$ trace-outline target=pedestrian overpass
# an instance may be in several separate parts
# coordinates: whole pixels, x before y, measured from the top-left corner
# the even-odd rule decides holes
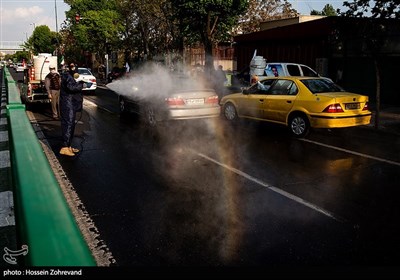
[[[18,51],[22,51],[24,49],[23,47],[24,41],[0,41],[0,52],[5,53],[14,53]]]

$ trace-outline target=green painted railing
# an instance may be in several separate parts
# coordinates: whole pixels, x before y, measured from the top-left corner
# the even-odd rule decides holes
[[[18,231],[20,244],[28,246],[28,254],[22,258],[26,265],[31,266],[96,266],[96,262],[73,216],[47,159],[25,111],[25,106],[21,102],[19,90],[8,71],[5,67],[5,81],[8,92],[7,114],[10,140],[10,149],[12,176],[14,188],[16,223]]]

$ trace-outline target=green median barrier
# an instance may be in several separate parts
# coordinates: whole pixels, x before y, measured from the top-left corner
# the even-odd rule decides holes
[[[17,87],[17,84],[12,77],[8,69],[5,69],[5,80],[8,93],[8,104],[22,104],[21,99],[20,93]]]
[[[28,254],[22,258],[26,265],[33,266],[96,266],[95,260],[80,230],[68,205],[36,135],[26,114],[24,106],[20,104],[10,104],[6,106],[9,123],[11,166],[13,176],[16,220],[20,244],[28,246]],[[12,85],[8,89],[13,92]]]
[[[8,104],[15,104],[20,105],[24,108],[25,108],[25,104],[24,106],[21,101],[20,92],[16,85],[14,84],[10,84],[10,81],[8,84]]]

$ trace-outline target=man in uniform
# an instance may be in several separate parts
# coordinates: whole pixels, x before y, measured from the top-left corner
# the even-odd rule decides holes
[[[75,128],[76,122],[76,113],[82,111],[83,102],[83,98],[82,89],[86,87],[86,84],[82,81],[77,82],[76,79],[80,76],[76,72],[76,68],[74,63],[70,63],[68,67],[68,71],[65,71],[62,75],[61,85],[60,102],[61,121],[62,139],[63,143],[60,152],[61,155],[73,156],[80,151],[79,150],[71,146]]]

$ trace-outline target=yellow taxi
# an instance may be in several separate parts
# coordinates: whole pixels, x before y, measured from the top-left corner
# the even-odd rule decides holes
[[[224,96],[220,102],[222,115],[229,121],[234,121],[240,118],[244,118],[271,122],[286,125],[295,137],[303,137],[307,135],[311,128],[339,128],[364,125],[369,124],[371,119],[371,112],[368,107],[368,96],[348,92],[333,82],[329,79],[321,77],[294,77],[269,77],[255,82],[255,84],[239,93],[235,93]]]

